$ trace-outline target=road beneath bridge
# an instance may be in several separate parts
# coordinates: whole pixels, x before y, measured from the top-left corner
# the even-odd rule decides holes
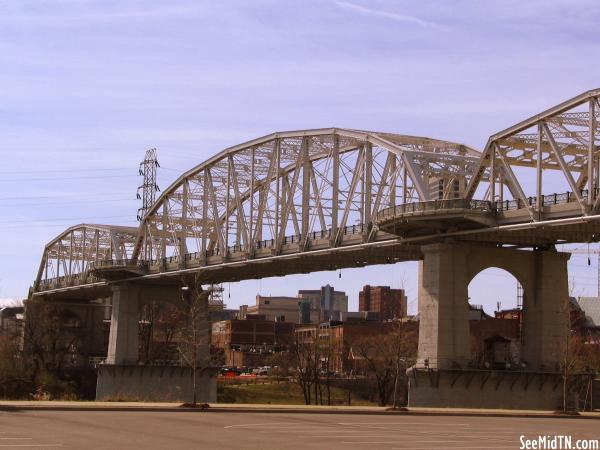
[[[578,439],[599,439],[598,420],[580,419],[408,415],[398,416],[365,414],[247,413],[99,411],[28,411],[24,412],[0,412],[0,447],[7,448],[81,449],[106,450],[129,448],[143,448],[147,450],[180,449],[250,449],[279,450],[283,448],[322,449],[330,450],[334,448],[386,450],[481,449],[512,450],[520,448],[522,435],[526,439],[536,439],[540,436],[570,435],[574,442]]]

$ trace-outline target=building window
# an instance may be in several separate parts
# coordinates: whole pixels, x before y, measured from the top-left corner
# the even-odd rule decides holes
[[[264,300],[264,304],[266,305],[270,304],[270,301],[268,300]]]
[[[455,198],[459,198],[460,196],[460,183],[458,179],[455,179],[453,183],[454,197]]]

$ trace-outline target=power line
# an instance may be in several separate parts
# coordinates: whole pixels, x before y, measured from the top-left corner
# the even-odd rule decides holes
[[[124,170],[131,171],[131,167],[121,168],[78,168],[74,167],[69,169],[54,169],[40,170],[18,171],[9,170],[5,171],[0,171],[0,174],[21,174],[54,173],[58,173],[65,172],[69,173],[76,172],[85,172],[108,171],[122,171]]]
[[[104,197],[114,195],[128,195],[124,192],[110,192],[106,193],[100,192],[88,193],[84,193],[78,192],[80,193],[68,194],[50,195],[42,196],[38,195],[32,196],[8,197],[0,197],[0,200],[10,200],[33,199],[56,198],[83,197],[89,198],[91,194],[92,195],[96,195]]]
[[[114,175],[92,176],[68,177],[61,177],[29,178],[6,178],[0,179],[0,182],[29,181],[53,181],[80,180],[98,179],[115,178],[130,178],[135,177],[135,174],[128,174],[126,175]]]
[[[14,203],[5,206],[16,207],[40,206],[51,205],[64,205],[85,204],[89,204],[91,205],[101,203],[114,203],[125,202],[129,201],[133,202],[136,200],[129,197],[124,197],[116,199],[96,199],[92,201],[88,200],[73,201],[53,202]]]
[[[66,223],[42,224],[30,224],[10,225],[6,225],[0,224],[0,229],[4,230],[29,229],[34,229],[38,228],[46,230],[48,229],[53,230],[58,230],[58,231],[67,229],[69,227],[75,225],[71,221],[70,223],[64,222]],[[101,220],[101,221],[96,220],[92,221],[83,221],[83,223],[92,223],[100,225],[113,225],[124,226],[133,228],[137,228],[139,224],[133,221],[125,222],[120,222],[117,224]]]
[[[60,221],[74,221],[70,223],[81,223],[87,221],[95,220],[99,219],[120,218],[126,218],[131,216],[129,215],[120,215],[116,216],[101,216],[82,218],[83,217],[69,218],[60,218],[39,220],[34,218],[30,219],[19,220],[13,221],[0,221],[0,224],[7,224],[30,223],[34,221],[37,223],[42,224],[47,222]]]

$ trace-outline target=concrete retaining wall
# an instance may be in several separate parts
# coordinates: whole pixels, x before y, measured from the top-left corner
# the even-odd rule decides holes
[[[114,400],[171,402],[190,402],[192,398],[192,390],[193,382],[191,369],[187,367],[171,366],[110,365],[100,365],[98,369],[96,400]],[[202,402],[216,402],[217,387],[215,370],[197,372],[197,401]]]
[[[515,372],[499,371],[448,371],[409,369],[408,373],[409,383],[409,406],[416,407],[437,407],[500,409],[555,410],[562,408],[562,380],[559,374],[550,374]]]

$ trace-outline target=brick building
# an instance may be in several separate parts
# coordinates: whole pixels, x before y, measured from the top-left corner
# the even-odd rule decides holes
[[[600,297],[580,297],[576,299],[571,297],[571,328],[585,339],[587,343],[596,345],[600,344]]]
[[[238,319],[244,319],[249,315],[264,315],[266,320],[286,322],[299,323],[300,317],[299,299],[297,297],[275,296],[265,296],[257,295],[255,305],[241,305],[238,315]]]
[[[520,360],[520,318],[495,318],[487,316],[479,320],[469,320],[472,365],[476,367],[483,368],[505,369],[518,364]]]
[[[407,299],[403,289],[392,289],[388,286],[375,286],[365,285],[359,295],[359,311],[364,312],[368,311],[378,313],[381,321],[391,320],[395,318],[399,318],[406,317],[407,313]]]
[[[277,322],[258,316],[248,316],[247,320],[236,319],[217,322],[212,325],[211,341],[213,348],[223,351],[226,366],[261,366],[266,364],[268,358],[275,352],[287,350],[294,336],[294,324],[287,322]]]
[[[341,315],[348,312],[348,297],[345,292],[337,291],[330,285],[327,285],[318,290],[299,290],[298,297],[300,301],[300,305],[306,305],[310,310],[310,323],[315,323],[324,322],[332,320],[340,320]],[[306,320],[306,314],[299,323],[308,323]]]
[[[0,308],[0,335],[15,336],[20,336],[23,323],[23,319],[24,307],[20,306],[6,306]]]
[[[323,370],[327,370],[337,373],[348,373],[357,369],[357,362],[352,353],[352,346],[361,340],[369,337],[382,336],[395,331],[398,323],[387,322],[383,324],[377,321],[368,321],[346,322],[331,321],[319,324],[301,325],[297,326],[295,330],[296,339],[299,344],[319,342],[322,349]],[[406,321],[401,324],[405,333],[412,333],[416,336],[418,332],[418,322]],[[416,338],[414,342],[416,352]]]
[[[318,323],[330,320],[338,320],[348,312],[348,298],[345,292],[335,291],[332,286],[327,285],[318,290],[299,290],[297,297],[275,296],[265,296],[257,295],[255,305],[241,305],[237,318],[242,319],[254,314],[264,315],[266,319],[280,322],[303,323]]]

